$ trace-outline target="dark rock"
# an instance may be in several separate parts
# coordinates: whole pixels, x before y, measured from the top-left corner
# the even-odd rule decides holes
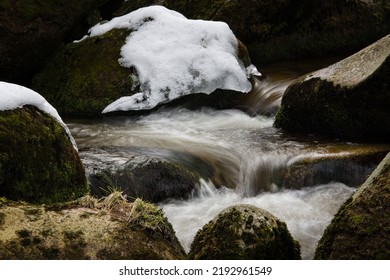
[[[63,127],[49,115],[32,106],[26,106],[14,110],[0,111],[0,195],[13,200],[22,200],[35,203],[49,203],[71,200],[85,195],[88,191],[84,169],[79,157]]]
[[[155,158],[149,158],[141,156],[137,156],[115,170],[105,170],[89,175],[92,194],[99,196],[105,195],[114,189],[122,191],[130,199],[140,198],[147,201],[154,202],[160,202],[167,199],[174,198],[179,199],[184,198],[188,198],[198,185],[199,177],[194,173],[188,169],[178,164]]]
[[[73,43],[69,44],[53,58],[43,72],[40,73],[34,80],[34,89],[39,92],[58,110],[61,115],[72,115],[93,116],[100,115],[102,110],[109,104],[122,96],[131,95],[133,86],[132,69],[122,67],[118,62],[120,55],[120,48],[124,45],[126,37],[130,34],[128,30],[120,30],[116,29],[101,36],[90,38],[78,43]]]
[[[317,56],[337,52],[346,52],[351,53],[376,40],[390,32],[390,6],[387,1],[365,1],[361,0],[345,1],[332,0],[328,1],[314,0],[293,1],[289,0],[251,0],[243,2],[238,0],[229,1],[215,0],[211,1],[203,0],[196,1],[172,0],[146,0],[142,1],[126,1],[115,15],[122,15],[142,7],[155,4],[162,5],[179,12],[191,19],[199,19],[221,21],[228,23],[230,27],[239,39],[243,41],[249,48],[253,62],[259,65],[263,62],[295,57]]]
[[[20,259],[47,260],[58,260],[67,259],[84,260],[89,259],[116,260],[120,259],[125,260],[138,259],[142,260],[173,259],[183,259],[185,255],[184,251],[177,239],[173,229],[161,210],[154,205],[137,200],[133,203],[128,203],[120,193],[112,193],[111,195],[100,201],[88,196],[72,202],[47,206],[29,205],[4,201],[0,201],[0,254],[0,259],[16,260]]]
[[[275,120],[275,126],[294,131],[313,132],[348,138],[390,140],[390,134],[390,85],[389,81],[390,71],[390,34],[359,52],[329,67],[299,78],[289,86],[284,95]]]
[[[68,42],[77,38],[86,32],[91,25],[96,24],[100,17],[99,15],[94,16],[94,11],[100,6],[109,0],[88,0],[84,1],[70,0],[46,1],[25,0],[23,1],[0,1],[0,80],[24,84],[29,83],[32,75],[42,67],[48,59],[64,42]]]
[[[389,260],[390,256],[390,222],[389,218],[390,214],[390,155],[389,153],[373,173],[366,181],[341,207],[329,226],[325,231],[318,245],[315,255],[315,259],[358,259],[362,260],[375,259]]]
[[[228,208],[221,212],[218,216],[203,227],[196,235],[192,244],[189,254],[189,259],[282,259],[300,259],[300,247],[298,242],[294,241],[289,232],[285,223],[279,220],[271,214],[263,210],[250,205],[236,205]]]

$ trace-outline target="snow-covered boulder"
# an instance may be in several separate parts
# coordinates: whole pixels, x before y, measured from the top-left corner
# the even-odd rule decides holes
[[[39,94],[27,88],[14,84],[0,82],[0,197],[6,197],[13,200],[23,200],[36,203],[40,202],[46,203],[70,200],[84,195],[88,190],[84,169],[79,157],[76,145],[67,127],[63,122],[55,109]]]
[[[355,54],[326,68],[306,75],[298,79],[289,86],[284,95],[275,120],[275,126],[286,129],[296,131],[313,132],[343,137],[373,139],[390,139],[390,85],[389,81],[390,73],[390,34]]]
[[[251,88],[249,77],[259,74],[254,66],[250,64],[250,60],[244,45],[238,41],[226,23],[187,19],[182,15],[159,5],[140,9],[91,28],[88,35],[81,40],[68,45],[36,79],[35,88],[63,113],[77,115],[95,115],[101,112],[149,110],[183,96],[187,96],[195,93],[210,94],[219,89],[241,93],[249,92]]]
[[[310,55],[320,56],[326,54],[338,52],[349,52],[360,49],[390,32],[390,7],[387,1],[352,0],[348,1],[332,0],[323,1],[319,0],[306,0],[302,1],[290,0],[252,0],[248,1],[238,0],[223,1],[219,0],[199,0],[195,1],[181,0],[140,0],[136,1],[124,1],[122,6],[117,10],[116,15],[122,15],[142,7],[156,4],[163,5],[170,9],[176,10],[188,18],[219,21],[226,22],[238,38],[244,42],[250,51],[252,60],[257,66],[268,61],[272,61],[294,57],[302,57],[306,58]]]
[[[292,260],[300,259],[300,246],[292,237],[287,228],[286,224],[268,212],[259,208],[249,205],[235,205],[224,210],[215,218],[198,231],[191,246],[189,254],[189,259],[206,259],[210,260],[231,259],[251,259],[256,260],[269,259]]]

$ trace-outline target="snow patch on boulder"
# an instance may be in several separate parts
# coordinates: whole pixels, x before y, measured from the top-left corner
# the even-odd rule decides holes
[[[84,37],[81,41],[89,37],[101,35],[115,28],[129,29],[131,32],[121,50],[121,56],[119,62],[121,66],[129,68],[134,67],[139,77],[140,87],[140,92],[132,96],[123,97],[106,107],[103,112],[150,109],[161,103],[165,103],[184,95],[195,93],[204,93],[209,94],[218,89],[232,90],[242,92],[249,92],[252,88],[247,76],[259,73],[252,64],[247,70],[237,54],[238,44],[236,37],[226,23],[200,20],[189,20],[179,13],[160,6],[150,6],[113,19],[108,22],[96,25],[90,29],[88,36]]]

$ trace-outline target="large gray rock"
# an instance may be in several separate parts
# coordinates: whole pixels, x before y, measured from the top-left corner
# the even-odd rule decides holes
[[[372,259],[381,259],[388,260],[390,257],[390,185],[390,154],[388,154],[362,186],[358,188],[357,192],[350,197],[338,211],[331,223],[325,231],[318,245],[315,255],[315,259],[359,259],[363,260]]]
[[[284,95],[275,120],[275,126],[289,130],[296,131],[313,132],[341,137],[390,140],[390,49],[390,34],[357,53],[339,62],[328,67],[299,78],[289,86]]]
[[[259,208],[249,205],[236,205],[228,208],[221,212],[218,216],[203,227],[196,235],[192,244],[189,254],[189,259],[293,259],[300,259],[300,247],[298,242],[294,241],[287,228],[286,224],[278,219],[268,212]]]

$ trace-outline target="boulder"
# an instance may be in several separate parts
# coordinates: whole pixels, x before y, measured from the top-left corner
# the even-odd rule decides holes
[[[286,224],[275,217],[266,211],[250,205],[236,205],[227,208],[218,215],[215,219],[211,221],[198,231],[191,246],[189,254],[189,259],[268,259],[293,260],[300,259],[300,247],[298,242],[294,241],[287,228]]]
[[[48,59],[64,42],[68,42],[78,36],[80,32],[85,32],[91,25],[96,23],[100,19],[100,15],[96,9],[108,0],[96,0],[76,1],[72,0],[46,1],[25,0],[23,1],[0,1],[0,80],[24,84],[29,83],[32,76],[37,71],[43,66]]]
[[[84,260],[88,259],[92,260],[101,259],[109,260],[150,259],[183,259],[185,255],[183,250],[175,235],[171,225],[164,216],[162,211],[151,204],[138,200],[133,203],[128,203],[121,193],[116,192],[100,201],[88,196],[72,202],[47,206],[39,205],[32,205],[0,200],[0,259],[16,260],[25,259],[42,260],[56,260],[67,259]]]
[[[177,199],[188,198],[197,187],[199,180],[199,176],[185,167],[178,164],[157,158],[141,156],[137,156],[120,166],[95,172],[89,175],[89,179],[91,186],[91,193],[99,197],[105,195],[114,189],[120,190],[131,199],[140,198],[144,200],[156,203],[168,199]]]
[[[27,105],[18,109],[0,111],[0,197],[6,197],[13,200],[22,200],[35,203],[48,203],[72,200],[82,196],[89,191],[83,165],[76,150],[71,141],[64,127],[50,115],[34,106]]]
[[[145,0],[141,1],[125,1],[120,9],[114,14],[121,15],[145,6],[159,4],[180,12],[188,18],[221,21],[227,22],[238,38],[248,46],[254,65],[260,65],[265,62],[295,57],[317,56],[337,52],[351,52],[371,43],[390,32],[390,7],[387,1],[372,1],[360,0],[346,1],[330,0],[326,1],[316,0],[304,0],[299,2],[291,0],[252,0],[243,2],[238,0],[226,1],[215,0],[211,1],[205,0],[194,1],[174,0]]]
[[[34,79],[33,88],[40,93],[52,104],[56,107],[61,115],[80,116],[99,116],[104,109],[105,113],[120,111],[134,111],[138,113],[144,110],[157,109],[159,105],[176,100],[179,96],[186,95],[179,105],[194,108],[206,105],[221,108],[232,107],[241,92],[237,88],[250,91],[251,85],[247,78],[247,74],[252,75],[246,67],[250,66],[250,59],[245,45],[233,38],[237,42],[230,42],[232,34],[225,35],[230,29],[222,24],[216,23],[224,32],[212,34],[205,39],[188,43],[189,38],[182,39],[184,43],[193,46],[197,44],[202,48],[192,62],[187,57],[192,55],[186,48],[180,48],[185,55],[180,52],[170,61],[178,61],[183,63],[170,63],[165,61],[157,63],[155,67],[164,67],[161,71],[152,67],[154,62],[148,60],[153,52],[154,57],[163,59],[167,54],[166,50],[176,46],[172,42],[177,39],[164,41],[160,39],[160,44],[154,48],[150,41],[146,44],[151,45],[146,51],[141,47],[136,50],[141,54],[135,58],[138,64],[142,64],[138,69],[123,57],[123,50],[126,50],[133,45],[127,45],[126,39],[133,38],[137,30],[122,23],[114,27],[117,21],[113,20],[96,26],[90,31],[90,35],[80,41],[71,43],[67,45],[53,57],[47,65]],[[139,14],[133,16],[141,25],[165,20],[173,12],[161,7],[155,7],[144,13],[160,18],[153,20],[149,17],[139,20]],[[217,74],[210,70],[205,65],[210,65],[209,58],[210,54],[215,54],[216,61],[222,65],[222,72],[227,67],[226,72]],[[121,97],[131,99],[131,109],[125,108],[123,100],[119,99],[119,106],[115,105],[110,109],[106,107]],[[226,40],[236,49],[231,49],[230,45],[220,49],[215,46]],[[229,56],[230,62],[226,63],[221,62],[221,54]],[[198,22],[195,26],[198,38],[201,34],[197,31],[202,28],[202,23]],[[107,27],[111,30],[105,33],[99,32]],[[213,91],[214,87],[227,89]],[[158,9],[165,14],[159,17]],[[214,36],[222,36],[217,40],[213,40]],[[155,77],[156,70],[162,73]],[[233,84],[236,88],[228,91]],[[206,76],[211,71],[213,77]],[[133,52],[125,51],[127,56]],[[154,53],[164,52],[160,55],[154,54]],[[211,90],[211,92],[203,91],[203,89]],[[201,93],[211,93],[210,96]],[[179,65],[181,70],[175,69]],[[166,79],[161,80],[163,74]],[[218,87],[219,82],[222,86]]]
[[[281,106],[277,113],[274,126],[288,130],[320,133],[340,137],[372,140],[376,139],[389,140],[390,136],[390,90],[389,78],[390,74],[390,34],[357,53],[331,66],[309,74],[298,79],[290,85],[283,96]]]
[[[358,259],[362,260],[377,259],[388,260],[390,257],[390,242],[389,238],[390,230],[390,220],[389,222],[390,210],[389,204],[390,196],[390,154],[388,154],[362,186],[343,204],[326,230],[318,244],[315,255],[315,259]]]

